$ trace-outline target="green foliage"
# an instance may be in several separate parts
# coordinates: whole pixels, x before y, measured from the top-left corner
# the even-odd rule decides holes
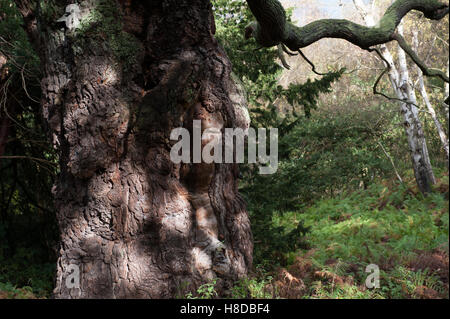
[[[260,106],[266,101],[274,101],[278,96],[280,89],[277,80],[281,73],[282,67],[275,62],[277,55],[276,49],[272,48],[264,48],[257,50],[258,46],[254,39],[245,40],[244,35],[245,27],[253,20],[253,16],[246,3],[242,1],[232,0],[213,0],[213,2],[216,24],[216,37],[227,53],[233,66],[233,72],[242,80],[247,92],[250,105]]]
[[[311,118],[301,117],[290,123],[286,118],[280,118],[276,111],[264,112],[256,120],[267,125],[279,127],[279,162],[278,171],[272,175],[259,175],[253,166],[243,166],[244,179],[241,186],[241,191],[249,204],[255,240],[262,243],[255,250],[255,258],[259,263],[264,259],[279,259],[272,255],[276,252],[289,251],[292,245],[305,246],[301,238],[307,231],[307,227],[297,230],[291,229],[295,234],[281,231],[273,226],[273,215],[307,206],[320,198],[338,195],[347,190],[353,190],[368,187],[376,177],[390,176],[392,168],[389,159],[383,155],[377,143],[378,136],[383,127],[374,132],[363,124],[367,121],[373,121],[371,112],[343,112],[333,116],[325,113],[318,113]],[[385,142],[390,143],[390,138],[386,137]],[[276,120],[280,124],[273,124]],[[283,263],[282,257],[279,262]]]
[[[278,128],[281,139],[287,135],[302,119],[297,108],[301,107],[308,118],[311,114],[311,110],[317,109],[317,101],[320,93],[330,93],[331,84],[341,77],[344,70],[329,73],[320,79],[313,81],[309,80],[302,84],[292,84],[286,89],[279,85],[278,81],[282,68],[275,62],[277,52],[275,48],[255,50],[258,46],[254,39],[246,40],[243,35],[244,28],[254,19],[247,5],[240,1],[233,1],[217,0],[213,2],[217,28],[216,36],[225,49],[233,65],[233,71],[242,81],[247,91],[253,127]],[[266,228],[270,223],[274,208],[268,203],[267,192],[257,190],[262,187],[268,190],[274,185],[255,174],[256,166],[243,167],[246,188],[244,192],[251,207],[253,230],[259,240],[265,242],[261,245],[269,250],[284,251],[303,245],[301,238],[308,230],[300,226],[288,232],[284,232],[277,228]],[[292,107],[292,113],[281,116],[273,104],[274,100],[281,97],[285,98]],[[269,198],[272,198],[285,191],[284,187],[276,190]],[[275,201],[279,203],[286,199],[285,195]],[[291,11],[287,15],[291,17]],[[289,183],[292,179],[285,181]],[[257,260],[260,260],[257,253]],[[262,238],[258,238],[260,233]]]
[[[278,295],[266,287],[273,285],[272,284],[273,280],[272,276],[269,275],[260,279],[256,277],[251,277],[245,278],[239,281],[232,287],[231,294],[231,299],[276,299]]]
[[[332,84],[342,76],[344,69],[335,72],[331,72],[319,79],[312,81],[309,78],[306,83],[298,84],[291,83],[286,91],[281,86],[277,86],[276,91],[277,96],[286,98],[287,102],[292,106],[292,110],[281,114],[271,102],[267,107],[258,107],[251,109],[252,117],[252,121],[251,125],[255,128],[262,127],[270,128],[275,127],[279,129],[279,133],[281,138],[285,137],[304,119],[298,110],[298,106],[302,106],[307,119],[311,117],[311,111],[318,109],[318,99],[320,94],[332,92],[331,88]]]
[[[33,50],[23,29],[20,14],[12,1],[0,0],[0,54],[6,56],[8,73],[4,80],[0,80],[0,120],[9,119],[10,128],[4,156],[16,156],[24,159],[0,159],[0,284],[0,295],[7,291],[7,297],[19,298],[23,296],[29,297],[30,290],[37,296],[49,296],[53,287],[53,276],[56,258],[53,248],[58,234],[55,217],[52,207],[52,199],[51,188],[56,171],[57,157],[46,135],[40,116],[40,60]],[[52,1],[42,3],[42,12],[44,16],[51,15]],[[14,287],[26,287],[18,289]],[[41,160],[36,161],[30,158]]]
[[[367,189],[329,199],[324,199],[301,211],[280,215],[274,224],[293,225],[302,223],[311,228],[304,238],[310,245],[309,250],[296,250],[297,259],[308,260],[312,265],[311,276],[304,274],[305,284],[310,289],[305,292],[305,297],[320,298],[415,298],[424,297],[423,291],[427,291],[432,296],[448,297],[448,292],[439,276],[449,272],[439,265],[432,269],[427,268],[426,258],[448,259],[448,238],[449,234],[448,223],[449,215],[447,198],[448,188],[445,193],[436,192],[425,198],[416,190],[413,180],[405,185],[393,185],[387,186],[383,183],[372,184]],[[378,264],[381,270],[380,289],[371,290],[364,288],[364,282],[367,275],[364,270],[368,264]],[[344,282],[338,285],[329,281],[337,276]],[[442,185],[448,185],[448,176],[444,175],[441,179]],[[414,269],[412,264],[419,264],[419,269]]]
[[[331,84],[339,79],[345,71],[345,69],[341,69],[335,72],[329,72],[320,79],[312,81],[309,78],[305,83],[297,84],[291,83],[286,91],[279,87],[279,96],[284,96],[288,102],[293,106],[295,111],[297,106],[303,106],[304,112],[306,117],[310,119],[312,110],[317,110],[318,98],[321,93],[332,93]]]
[[[39,80],[39,76],[40,72],[39,67],[40,66],[38,57],[33,50],[25,32],[22,27],[22,18],[15,5],[8,0],[0,0],[0,11],[4,18],[0,17],[0,53],[6,57],[7,57],[7,65],[9,72],[15,76],[9,78],[12,82],[16,76],[20,76],[21,72],[25,72],[25,77],[32,76],[34,81]]]
[[[448,210],[444,199],[441,194],[434,194],[424,199],[421,195],[412,195],[406,185],[398,185],[392,193],[387,187],[381,184],[373,184],[365,191],[357,192],[346,197],[344,196],[322,201],[307,209],[298,218],[313,229],[307,237],[313,242],[316,247],[320,248],[315,256],[323,262],[328,258],[334,258],[338,257],[347,260],[352,260],[353,256],[358,255],[360,261],[371,263],[379,262],[380,257],[385,259],[387,250],[394,255],[415,250],[432,250],[445,244],[448,231],[444,226],[448,217]],[[433,211],[444,211],[444,214],[434,215]],[[439,227],[441,220],[443,224]]]
[[[195,295],[190,292],[185,295],[186,299],[213,299],[213,298],[218,296],[218,294],[215,289],[216,284],[218,279],[214,279],[210,282],[206,283],[202,285],[196,290],[196,294]]]
[[[0,281],[0,299],[36,299],[36,296],[34,295],[31,287],[27,286],[20,288],[18,288],[14,286],[9,283],[1,283]]]
[[[54,22],[62,16],[64,12],[64,7],[62,4],[55,0],[48,0],[46,1],[40,1],[38,2],[40,6],[39,9],[40,16],[39,14],[40,23],[44,25],[50,25],[54,24]]]
[[[233,65],[233,72],[242,80],[247,92],[250,105],[258,107],[258,112],[265,108],[266,103],[273,103],[277,98],[284,97],[292,105],[295,111],[297,106],[303,106],[305,114],[309,116],[312,110],[317,108],[317,100],[319,93],[325,93],[330,92],[331,84],[341,77],[344,69],[326,74],[323,78],[313,81],[308,79],[306,83],[298,84],[292,83],[286,90],[277,82],[283,68],[276,63],[277,53],[276,48],[262,48],[257,51],[258,45],[254,39],[245,39],[243,35],[245,28],[254,18],[247,5],[243,1],[214,0],[213,2],[216,19],[216,36],[219,41],[226,51]],[[288,10],[289,21],[293,10]]]
[[[39,250],[28,247],[24,247],[19,250],[15,256],[6,260],[0,260],[0,283],[3,282],[16,287],[30,287],[28,288],[36,297],[50,297],[53,289],[53,280],[56,267],[54,262],[44,263],[38,259],[30,255]]]
[[[264,75],[276,75],[281,69],[274,61],[277,55],[275,49],[263,49],[255,51],[256,45],[254,41],[245,39],[243,35],[245,27],[252,19],[252,15],[246,4],[241,1],[214,0],[213,3],[216,20],[216,37],[225,49],[233,65],[233,70],[238,76],[252,83],[256,86],[261,86],[261,76]],[[262,93],[262,88],[254,88]],[[274,77],[274,85],[277,81]]]
[[[448,298],[448,238],[449,234],[448,173],[438,173],[439,181],[431,195],[427,197],[421,196],[412,176],[406,184],[394,183],[386,180],[372,184],[366,189],[319,200],[307,207],[288,212],[275,214],[266,227],[288,233],[300,225],[310,230],[301,236],[307,247],[292,247],[290,251],[281,251],[273,247],[273,251],[284,256],[284,268],[296,275],[294,279],[302,283],[301,295],[296,294],[297,298],[370,299],[388,298],[392,299],[409,298]],[[279,275],[280,269],[273,266],[274,260],[272,256],[258,261],[257,274],[236,283],[232,290],[232,298],[281,298],[292,297],[289,293],[293,288],[292,282],[282,285],[284,277]],[[365,288],[365,281],[368,275],[365,271],[368,264],[377,264],[380,269],[380,288],[371,289]],[[262,245],[257,241],[256,246]]]

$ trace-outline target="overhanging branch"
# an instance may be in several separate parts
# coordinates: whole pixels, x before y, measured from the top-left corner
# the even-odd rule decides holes
[[[367,51],[371,47],[392,41],[395,37],[395,31],[404,16],[410,11],[415,10],[422,12],[427,19],[440,20],[449,13],[449,6],[437,0],[396,0],[387,10],[377,25],[372,27],[365,26],[343,19],[324,19],[312,22],[302,27],[298,27],[287,21],[286,14],[279,0],[246,0],[257,21],[248,25],[245,32],[247,38],[253,35],[260,46],[269,47],[284,44],[292,51],[296,51],[324,38],[337,38],[344,39]],[[448,77],[442,77],[440,73],[429,69],[423,63],[419,67],[423,68],[424,74],[431,76],[438,76],[448,82]],[[421,62],[417,55],[414,57],[410,55],[414,62]]]
[[[395,32],[392,36],[392,38],[396,40],[400,46],[420,69],[424,75],[432,77],[439,77],[446,82],[449,82],[449,77],[443,72],[437,69],[428,68],[425,64],[417,55],[414,51],[407,43],[403,37],[399,34]]]

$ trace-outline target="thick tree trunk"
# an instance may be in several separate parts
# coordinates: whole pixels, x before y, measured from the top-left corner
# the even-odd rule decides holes
[[[56,298],[167,298],[179,296],[214,278],[218,278],[218,290],[224,290],[235,280],[246,275],[252,263],[252,239],[246,207],[237,190],[238,168],[236,164],[173,164],[169,157],[171,146],[170,135],[172,128],[183,127],[192,130],[193,120],[201,120],[202,128],[248,127],[240,88],[230,78],[231,66],[225,53],[214,38],[214,22],[210,0],[149,1],[102,1],[102,6],[93,0],[81,2],[82,15],[100,11],[102,18],[78,30],[62,30],[48,23],[40,41],[44,78],[42,82],[43,98],[43,114],[60,154],[61,174],[54,188],[56,210],[61,233],[55,293]],[[116,24],[122,20],[123,28],[116,33],[110,23]],[[80,270],[80,287],[76,287],[75,268]],[[117,8],[123,15],[121,19],[112,14]]]

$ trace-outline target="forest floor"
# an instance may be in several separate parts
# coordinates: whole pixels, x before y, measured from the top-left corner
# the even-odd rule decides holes
[[[367,189],[336,198],[321,200],[304,210],[273,215],[272,223],[288,232],[301,222],[310,229],[303,240],[308,244],[307,248],[285,253],[286,265],[267,271],[260,265],[256,267],[253,275],[235,285],[229,294],[233,298],[432,298],[449,298],[449,180],[448,173],[440,174],[433,193],[426,197],[421,196],[412,180],[408,183],[401,185],[391,182],[384,182],[373,184]],[[10,282],[0,279],[0,298],[43,298],[50,297],[52,282],[43,278],[51,278],[52,269],[44,264],[47,273],[43,275],[35,271],[30,273],[16,271],[15,276],[29,276],[20,280],[31,284],[19,288]],[[367,277],[372,274],[365,271],[371,263],[379,268],[379,288],[368,289],[365,284]],[[194,298],[214,298],[213,284],[207,284],[198,290]],[[0,264],[0,278],[11,270],[11,264]]]
[[[283,227],[287,233],[301,222],[311,230],[304,237],[309,249],[300,249],[286,254],[287,265],[265,273],[260,271],[258,275],[235,287],[234,297],[242,297],[246,292],[248,297],[265,298],[385,298],[393,299],[414,298],[449,298],[449,182],[448,173],[440,174],[433,193],[424,198],[418,191],[413,180],[404,184],[385,182],[373,184],[367,189],[336,198],[322,200],[303,211],[275,215],[273,219],[274,226]],[[367,289],[365,280],[373,272],[366,272],[366,267],[371,264],[379,268],[379,288]]]

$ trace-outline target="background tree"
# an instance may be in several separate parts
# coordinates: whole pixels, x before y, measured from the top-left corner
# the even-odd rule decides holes
[[[0,7],[0,282],[8,282],[19,287],[33,285],[36,294],[44,294],[51,289],[55,267],[58,233],[52,201],[51,189],[57,171],[55,154],[45,134],[45,129],[39,115],[40,77],[40,69],[39,60],[31,46],[25,33],[21,28],[22,18],[11,1],[0,0]]]
[[[430,192],[432,184],[435,184],[435,179],[431,164],[426,140],[419,117],[415,92],[412,87],[405,53],[401,47],[397,45],[398,55],[398,70],[395,64],[392,55],[386,45],[383,44],[380,48],[380,55],[389,73],[389,78],[396,97],[400,101],[401,111],[404,117],[404,125],[410,151],[412,163],[416,178],[417,183],[422,192]],[[375,25],[375,20],[373,16],[369,14],[362,1],[354,1],[355,5],[363,16],[364,21],[367,26],[371,27]],[[403,23],[399,24],[397,31],[403,37]],[[373,3],[368,4],[373,6]]]

